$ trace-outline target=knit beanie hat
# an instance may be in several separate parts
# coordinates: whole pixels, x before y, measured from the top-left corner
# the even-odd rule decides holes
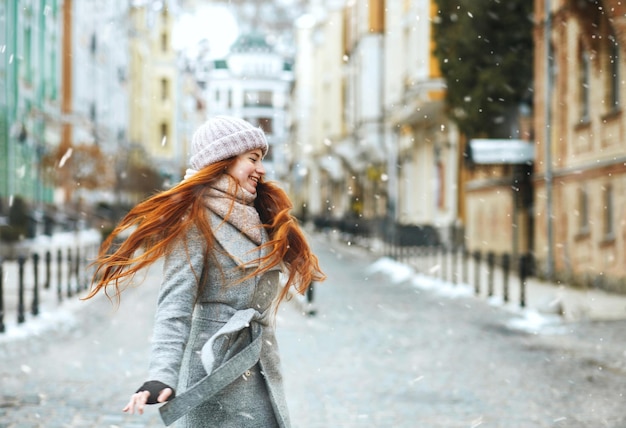
[[[268,144],[264,133],[261,128],[254,127],[251,123],[236,117],[224,116],[217,116],[210,119],[197,129],[192,138],[191,147],[190,167],[197,171],[215,162],[239,155],[254,149],[261,149],[264,158],[268,150]]]

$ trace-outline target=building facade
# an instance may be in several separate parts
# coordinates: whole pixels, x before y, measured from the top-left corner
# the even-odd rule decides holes
[[[296,26],[297,55],[295,64],[296,82],[291,96],[293,100],[291,114],[292,186],[296,212],[304,219],[324,217],[337,219],[351,215],[351,202],[359,202],[361,195],[359,189],[353,186],[353,178],[345,173],[342,157],[336,152],[337,148],[350,143],[346,137],[346,122],[343,113],[346,82],[344,74],[345,60],[345,47],[342,42],[345,25],[343,5],[339,4],[323,5],[318,2],[311,7],[310,13],[300,18]]]
[[[535,104],[534,127],[536,131],[536,161],[534,175],[535,235],[534,252],[537,274],[583,286],[594,286],[626,292],[626,118],[624,114],[626,62],[626,26],[624,22],[626,7],[619,1],[580,2],[571,0],[535,0]]]
[[[287,137],[288,131],[287,114],[289,95],[293,81],[292,63],[275,51],[263,35],[256,33],[247,33],[241,35],[232,46],[226,58],[211,60],[209,67],[199,67],[203,74],[199,79],[205,79],[204,97],[207,117],[219,115],[230,115],[243,118],[254,125],[262,128],[266,135],[270,147],[264,162],[267,171],[266,175],[267,179],[277,180],[283,183],[287,183],[290,152]]]
[[[434,44],[432,24],[437,12],[436,2],[427,0],[386,3],[386,11],[385,62],[385,127],[387,135],[387,150],[391,218],[403,230],[414,228],[421,243],[432,243],[431,236],[435,231],[439,241],[448,245],[463,243],[460,188],[460,136],[455,124],[448,118],[444,108],[445,83],[433,52]],[[420,237],[419,230],[424,230],[424,235]]]
[[[445,115],[443,103],[445,85],[433,54],[432,19],[436,11],[435,2],[426,0],[397,2],[370,0],[359,2],[312,2],[310,13],[297,27],[298,60],[296,64],[297,77],[294,94],[298,108],[293,115],[296,145],[301,148],[299,165],[304,173],[296,176],[306,194],[308,213],[321,224],[333,224],[357,233],[379,234],[387,240],[406,235],[406,229],[411,229],[416,243],[420,242],[422,230],[430,229],[429,243],[453,240],[459,223],[459,136],[456,127]]]
[[[156,167],[159,174],[174,181],[181,180],[186,162],[185,148],[177,140],[178,133],[176,129],[178,82],[178,63],[176,54],[172,46],[172,33],[175,16],[174,1],[169,2],[154,2],[156,6],[149,2],[137,2],[131,7],[130,15],[129,64],[129,95],[128,140],[132,152],[143,151],[150,158],[143,160]]]
[[[53,199],[53,189],[40,160],[59,143],[58,124],[60,120],[59,91],[61,20],[59,1],[53,0],[42,1],[26,0],[2,0],[0,4],[0,68],[0,126],[0,197],[7,205],[13,197],[20,197],[31,204],[40,205],[51,203]]]

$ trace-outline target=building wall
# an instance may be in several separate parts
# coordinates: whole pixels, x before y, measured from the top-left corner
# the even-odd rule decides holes
[[[513,204],[513,197],[509,180],[493,179],[491,180],[475,180],[467,187],[467,219],[466,236],[467,248],[471,251],[478,251],[482,253],[493,252],[498,255],[507,254],[511,255],[513,250],[512,245],[515,240],[513,222],[515,215]]]
[[[177,140],[176,120],[177,96],[177,68],[176,56],[171,43],[174,18],[172,8],[163,6],[157,11],[151,6],[136,6],[131,9],[130,71],[129,143],[138,144],[156,161],[161,173],[178,176],[186,163],[184,148]]]
[[[58,92],[58,75],[60,43],[60,20],[57,2],[2,0],[0,4],[0,44],[3,48],[0,58],[0,147],[0,197],[6,201],[18,195],[34,205],[46,204],[52,202],[52,190],[51,181],[46,179],[41,163],[42,157],[58,143],[58,135],[54,134],[55,124],[59,119]]]
[[[626,89],[624,82],[626,50],[617,18],[618,8],[573,3],[563,0],[551,2],[552,21],[549,34],[557,73],[546,73],[546,52],[544,42],[546,26],[543,0],[535,0],[537,23],[535,34],[536,51],[535,64],[537,114],[535,118],[535,130],[551,129],[551,133],[537,132],[537,162],[535,174],[536,195],[535,202],[536,227],[535,242],[535,255],[538,273],[586,286],[600,286],[605,288],[626,290],[626,197],[624,191],[626,187],[626,141],[624,137],[626,118],[623,113]],[[618,66],[613,69],[610,56],[613,40],[617,40],[618,49]],[[540,107],[547,97],[546,87],[549,99],[549,112]],[[610,98],[613,93],[618,94],[618,105],[613,105]],[[610,83],[615,71],[617,84],[611,88]],[[554,79],[548,85],[546,75],[551,75]],[[588,67],[582,59],[585,55],[589,58]]]
[[[385,117],[387,128],[391,130],[393,142],[388,148],[388,154],[397,156],[397,161],[391,161],[387,169],[389,174],[397,173],[397,185],[390,179],[390,187],[398,186],[395,215],[397,222],[403,225],[432,226],[439,230],[442,241],[449,242],[452,238],[450,231],[458,224],[458,176],[459,136],[456,127],[445,115],[442,101],[445,94],[445,86],[433,52],[432,18],[436,12],[436,3],[428,0],[412,0],[387,6],[387,21],[385,37],[385,57],[387,63],[385,77]],[[397,164],[397,172],[392,166]],[[388,192],[393,195],[393,189]]]
[[[292,142],[293,162],[298,171],[294,178],[294,189],[300,189],[302,193],[294,196],[300,201],[295,205],[308,217],[328,217],[341,218],[350,214],[350,207],[357,191],[345,185],[342,165],[343,157],[337,153],[336,149],[345,143],[347,133],[344,114],[348,96],[346,92],[344,37],[345,26],[344,7],[338,4],[323,6],[319,4],[311,7],[310,13],[298,21],[297,54],[295,66],[296,80],[293,96],[295,109],[291,113],[293,128],[296,134]]]

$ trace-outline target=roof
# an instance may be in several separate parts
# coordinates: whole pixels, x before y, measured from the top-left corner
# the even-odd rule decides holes
[[[272,52],[273,48],[267,42],[264,36],[258,33],[249,33],[239,36],[233,44],[229,50],[234,53],[249,52]]]

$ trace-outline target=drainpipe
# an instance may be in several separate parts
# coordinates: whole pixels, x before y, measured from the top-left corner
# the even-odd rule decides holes
[[[62,31],[62,53],[61,68],[62,72],[61,83],[61,131],[60,154],[65,154],[72,146],[72,124],[71,120],[72,110],[72,98],[73,94],[72,81],[72,62],[73,58],[72,45],[72,29],[73,23],[72,4],[72,0],[63,0],[62,18],[63,22]],[[71,196],[71,177],[67,166],[59,169],[57,173],[61,175],[61,181],[60,185],[64,192],[64,203],[70,202]]]
[[[35,137],[36,174],[36,182],[35,197],[38,208],[42,210],[44,197],[44,186],[42,178],[42,159],[44,151],[44,133],[45,129],[44,114],[44,98],[46,90],[46,73],[44,65],[45,59],[45,49],[44,49],[46,38],[46,18],[45,14],[46,0],[40,0],[38,14],[38,25],[39,29],[38,40],[38,65],[39,69],[38,73],[37,82],[36,103],[38,111],[38,117],[36,118]]]
[[[11,201],[15,191],[15,136],[13,130],[16,123],[18,99],[18,51],[17,38],[18,16],[18,7],[17,2],[13,1],[6,2],[8,22],[6,27],[7,29],[8,42],[6,60],[6,71],[8,88],[6,97],[7,105],[7,125],[6,130],[7,140],[7,170],[6,174],[7,186],[7,195]]]
[[[546,220],[547,242],[546,275],[548,280],[552,280],[554,273],[554,257],[553,253],[554,245],[554,236],[552,219],[553,211],[552,205],[553,201],[552,189],[553,183],[551,152],[552,148],[551,139],[551,122],[552,118],[551,109],[552,71],[551,46],[550,40],[551,30],[551,4],[550,0],[544,0],[544,44],[545,60],[544,58],[545,74],[544,108],[545,116],[545,142],[544,146],[545,154],[545,176],[546,198]]]

